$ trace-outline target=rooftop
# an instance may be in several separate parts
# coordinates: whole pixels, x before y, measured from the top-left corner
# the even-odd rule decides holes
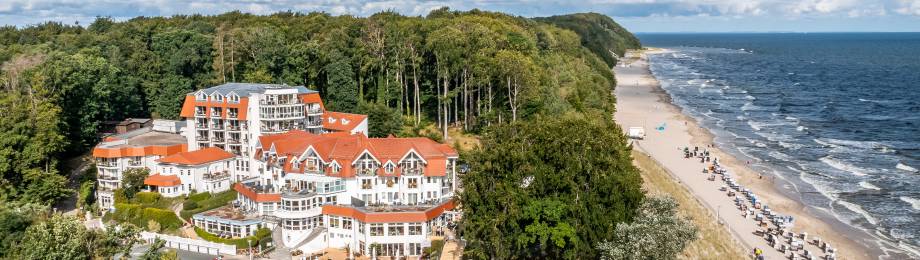
[[[240,209],[235,207],[231,205],[228,205],[200,213],[194,215],[194,218],[203,219],[208,219],[206,218],[221,220],[233,221],[238,222],[261,221],[261,219],[256,213],[252,212],[245,212]]]
[[[281,84],[271,84],[249,83],[226,83],[221,85],[216,86],[201,90],[206,94],[210,95],[216,92],[221,94],[226,95],[232,92],[240,96],[249,96],[253,93],[263,93],[267,90],[272,89],[286,89],[290,88],[297,89],[299,93],[303,94],[312,93],[316,93],[316,91],[308,89],[303,86],[292,86]]]
[[[178,134],[157,131],[153,131],[151,127],[144,127],[146,128],[141,128],[121,134],[113,135],[106,138],[104,142],[99,143],[98,148],[111,148],[134,147],[157,146],[167,146],[184,144],[188,141],[184,137]]]
[[[337,131],[351,131],[360,125],[362,121],[366,120],[368,116],[367,115],[346,113],[340,112],[326,111],[322,116],[322,120],[323,128],[330,130]]]
[[[235,157],[235,155],[216,147],[211,147],[193,151],[183,152],[159,159],[158,162],[185,165],[197,165],[229,159]]]

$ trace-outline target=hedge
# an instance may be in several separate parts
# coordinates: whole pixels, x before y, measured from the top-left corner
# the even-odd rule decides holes
[[[158,193],[152,192],[138,192],[133,199],[133,201],[135,201],[140,204],[153,204],[159,201],[161,197],[162,196]]]
[[[208,199],[211,197],[211,194],[207,192],[200,192],[202,193],[197,193],[189,195],[187,201],[197,202]]]
[[[137,204],[117,203],[115,205],[116,211],[112,214],[112,219],[121,222],[126,222],[131,223],[139,227],[147,227],[147,223],[152,220],[160,224],[161,230],[171,230],[180,228],[184,223],[175,215],[175,213],[169,210],[147,207],[143,207]]]
[[[237,192],[234,190],[230,190],[219,193],[211,194],[207,199],[195,202],[194,203],[198,206],[194,208],[188,208],[188,206],[191,202],[186,201],[186,205],[183,206],[183,211],[180,212],[181,217],[186,220],[190,221],[192,216],[198,213],[217,208],[226,205],[237,198]],[[192,195],[188,198],[191,199]]]
[[[186,201],[183,205],[183,210],[190,210],[198,208],[198,206],[197,202],[193,201]]]
[[[221,238],[216,235],[210,233],[196,226],[195,229],[196,234],[201,238],[208,241],[225,244],[231,245],[235,245],[237,249],[241,249],[248,248],[250,242],[253,247],[258,246],[259,242],[263,242],[264,238],[271,238],[271,230],[265,228],[261,228],[256,231],[255,235],[243,238],[231,239]]]

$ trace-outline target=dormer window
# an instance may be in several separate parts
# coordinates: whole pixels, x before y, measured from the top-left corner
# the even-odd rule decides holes
[[[336,174],[340,172],[341,168],[341,167],[338,163],[334,162],[333,163],[330,167],[333,174]]]
[[[198,92],[196,95],[196,100],[199,101],[207,101],[208,96],[203,92]]]
[[[231,94],[227,96],[228,101],[234,103],[239,103],[240,99],[240,98],[237,94],[233,93],[231,93]]]
[[[391,160],[390,162],[386,162],[388,163],[384,166],[386,173],[391,174],[395,171],[395,165]]]
[[[223,97],[222,95],[218,93],[213,93],[211,97],[212,101],[221,102],[223,101]]]

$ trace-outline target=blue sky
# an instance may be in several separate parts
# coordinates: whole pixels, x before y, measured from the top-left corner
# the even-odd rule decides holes
[[[216,14],[234,10],[257,14],[266,14],[287,10],[304,12],[322,11],[334,14],[348,14],[364,16],[383,10],[394,10],[406,15],[423,15],[436,8],[444,6],[459,10],[466,10],[474,8],[506,12],[528,17],[553,15],[577,12],[597,12],[609,15],[633,32],[759,32],[782,31],[809,32],[842,31],[905,31],[920,32],[920,0],[665,0],[525,0],[521,1],[491,0],[458,1],[408,0],[369,1],[365,0],[324,0],[304,1],[284,0],[276,1],[254,0],[197,0],[183,1],[151,0],[0,0],[0,24],[23,26],[48,21],[60,21],[70,24],[77,22],[84,25],[92,22],[96,16],[108,16],[120,21],[137,16],[169,16],[179,14]]]

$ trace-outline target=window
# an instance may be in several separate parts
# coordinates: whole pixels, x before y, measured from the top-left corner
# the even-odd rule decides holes
[[[409,178],[408,181],[408,188],[417,188],[418,186],[418,179],[416,178]]]
[[[395,166],[392,162],[388,162],[385,166],[384,168],[385,168],[386,173],[391,174],[395,171]]]
[[[376,223],[372,223],[370,227],[370,235],[373,236],[383,236],[384,234],[384,229],[383,224]]]
[[[339,217],[331,217],[329,218],[330,222],[329,226],[333,228],[338,228],[340,225],[340,221]]]
[[[372,189],[373,186],[372,181],[371,179],[362,179],[361,181],[362,185],[362,189]]]
[[[337,164],[339,163],[333,162],[334,163],[330,166],[333,174],[334,174],[338,173],[341,169],[341,167]]]
[[[223,96],[222,95],[218,93],[214,93],[212,96],[212,101],[214,101],[221,102],[223,100]]]
[[[400,236],[405,234],[405,230],[404,226],[400,223],[401,224],[390,224],[388,228],[388,235],[391,236]]]
[[[422,233],[422,223],[409,223],[408,231],[408,235],[421,235]]]
[[[202,92],[198,92],[200,93],[196,94],[196,100],[201,101],[206,101],[207,99],[207,95]]]
[[[342,228],[345,229],[352,229],[352,220],[349,218],[343,218],[342,223]]]
[[[366,225],[364,223],[360,222],[358,222],[358,231],[360,234],[364,234],[365,232]]]

